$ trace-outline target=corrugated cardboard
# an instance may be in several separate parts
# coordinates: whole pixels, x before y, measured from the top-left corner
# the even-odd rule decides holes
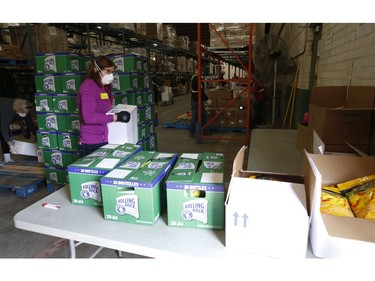
[[[323,258],[357,258],[369,260],[375,258],[375,221],[367,219],[345,217],[322,214],[320,213],[321,191],[322,184],[335,184],[367,175],[374,174],[375,168],[375,158],[368,157],[327,155],[318,155],[305,153],[303,164],[303,172],[308,199],[309,209],[309,213],[311,221],[310,232],[310,240],[313,252],[315,256]]]
[[[261,173],[273,178],[275,180],[255,179],[249,179],[249,176],[256,173],[242,170],[245,146],[238,153],[234,160],[233,167],[233,171],[225,204],[226,212],[225,239],[226,247],[230,249],[252,253],[260,255],[281,258],[306,258],[309,226],[309,218],[307,212],[305,190],[302,177],[282,174],[277,174]]]
[[[312,91],[309,113],[309,123],[308,127],[311,134],[314,129],[326,145],[332,145],[332,149],[338,149],[342,148],[347,149],[346,141],[357,146],[367,146],[369,143],[372,115],[374,110],[375,92],[375,87],[344,86],[332,87],[314,87]]]

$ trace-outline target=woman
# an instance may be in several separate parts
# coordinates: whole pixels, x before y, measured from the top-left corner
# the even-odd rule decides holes
[[[10,129],[11,123],[15,122],[18,116],[24,119],[26,125],[29,130],[35,135],[36,130],[36,126],[32,121],[30,113],[33,107],[33,103],[27,100],[18,98],[14,99],[8,98],[0,98],[0,116],[1,132],[0,134],[1,148],[4,155],[4,159],[2,163],[0,160],[0,165],[14,162],[11,157],[10,153],[17,154],[17,151],[15,150]]]
[[[130,113],[125,111],[112,115],[105,115],[112,108],[113,102],[113,96],[111,92],[111,84],[113,80],[113,74],[115,70],[115,65],[112,60],[111,60],[105,56],[99,56],[93,60],[88,70],[87,77],[80,87],[77,99],[77,103],[81,121],[80,126],[80,149],[79,153],[82,158],[108,143],[108,123],[117,121],[124,122],[129,122],[130,118]]]

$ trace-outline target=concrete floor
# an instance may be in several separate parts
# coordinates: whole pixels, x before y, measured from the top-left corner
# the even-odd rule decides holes
[[[14,228],[13,218],[16,213],[51,193],[45,187],[41,187],[38,192],[27,198],[17,197],[14,192],[9,189],[0,189],[0,258],[69,258],[70,256],[69,244],[67,240],[35,233]],[[178,153],[191,152],[217,152],[224,153],[226,161],[225,172],[225,181],[226,187],[228,187],[234,158],[239,149],[245,144],[246,133],[242,132],[214,132],[209,137],[236,139],[232,140],[215,139],[211,140],[205,139],[202,144],[197,144],[194,138],[188,136],[188,131],[184,129],[170,128],[163,128],[163,123],[171,123],[176,120],[179,115],[186,113],[190,111],[190,95],[183,95],[174,98],[174,105],[156,106],[156,111],[158,115],[158,125],[156,128],[158,143],[158,151],[163,152],[174,152]],[[83,244],[77,248],[77,258],[85,258],[90,256],[98,248],[92,245]],[[99,258],[117,258],[117,252],[110,249],[104,249],[96,256]],[[144,258],[144,257],[128,253],[123,253],[123,258]],[[15,156],[15,161],[23,159],[19,156]]]

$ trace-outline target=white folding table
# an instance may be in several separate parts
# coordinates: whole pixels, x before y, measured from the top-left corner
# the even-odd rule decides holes
[[[33,204],[16,214],[14,218],[15,227],[21,229],[70,240],[71,258],[75,258],[75,244],[84,243],[154,258],[171,258],[175,257],[182,258],[233,258],[260,259],[258,256],[227,249],[224,245],[225,239],[225,230],[200,229],[167,226],[165,216],[160,217],[154,226],[139,225],[104,220],[102,208],[86,206],[73,205],[70,200],[69,186],[67,185]],[[58,210],[42,207],[43,202],[60,206]]]

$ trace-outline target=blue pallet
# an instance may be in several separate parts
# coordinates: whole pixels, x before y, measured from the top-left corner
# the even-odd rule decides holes
[[[19,172],[5,171],[0,171],[0,189],[8,189],[15,192],[16,196],[21,197],[29,197],[38,191],[39,187],[45,183],[45,178],[37,176],[30,174],[24,174]]]

